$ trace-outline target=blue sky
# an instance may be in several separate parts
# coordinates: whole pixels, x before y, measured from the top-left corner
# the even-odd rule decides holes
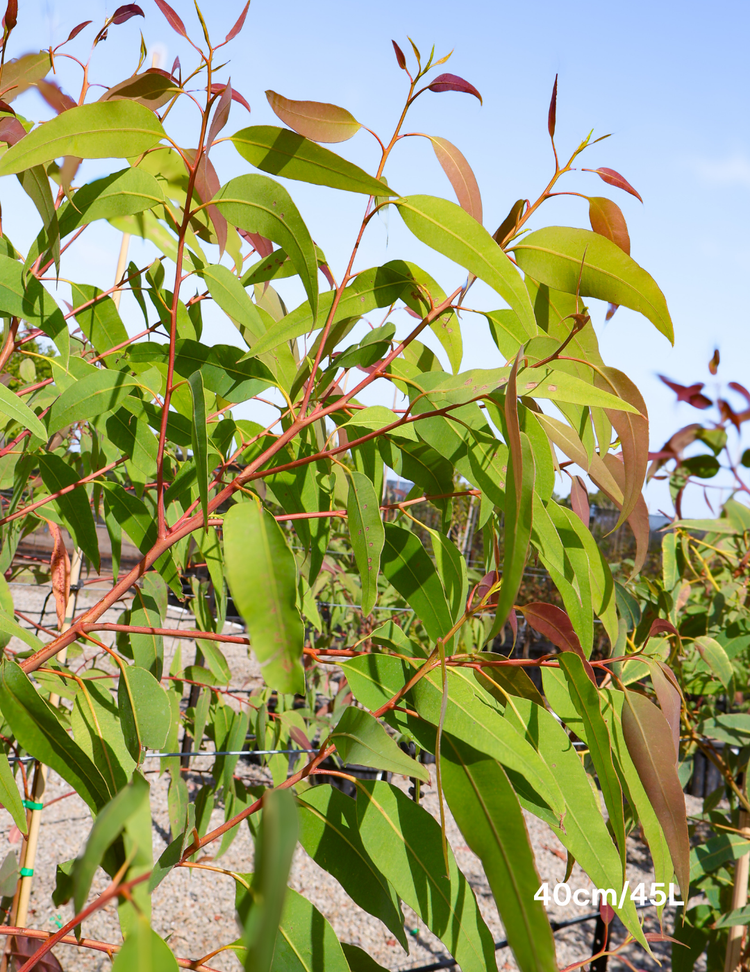
[[[517,197],[535,198],[552,173],[546,118],[553,77],[559,73],[558,144],[562,155],[594,128],[595,135],[613,134],[584,156],[582,165],[616,168],[641,192],[645,205],[584,172],[569,175],[567,188],[594,195],[610,195],[622,208],[629,225],[633,257],[653,275],[665,293],[675,325],[674,349],[642,317],[623,309],[604,327],[604,307],[593,308],[605,360],[627,372],[642,389],[650,410],[653,447],[657,447],[678,427],[700,417],[659,383],[657,371],[685,384],[706,379],[709,396],[718,380],[750,383],[750,312],[748,303],[750,167],[748,6],[735,1],[712,8],[694,2],[615,5],[590,2],[508,4],[467,0],[461,5],[434,0],[386,0],[377,4],[340,0],[253,0],[244,31],[229,49],[231,82],[252,104],[252,116],[235,104],[226,133],[249,124],[278,123],[262,94],[268,87],[292,98],[332,101],[349,109],[364,124],[388,135],[403,102],[405,76],[398,70],[390,42],[393,37],[409,54],[408,34],[426,52],[434,42],[438,55],[456,50],[445,69],[465,77],[483,93],[484,105],[468,95],[427,93],[417,102],[406,128],[448,138],[458,146],[474,168],[483,196],[485,224],[492,233]],[[134,71],[141,29],[150,48],[160,49],[163,66],[179,54],[184,68],[192,61],[151,0],[142,1],[147,16],[114,28],[94,56],[92,76],[112,84]],[[315,238],[339,273],[363,210],[364,198],[296,184],[289,186]],[[92,0],[22,0],[13,54],[59,43],[77,23],[88,18],[99,24],[118,4]],[[461,282],[462,272],[410,238],[396,214],[372,227],[363,247],[361,267],[410,254],[448,288]],[[387,175],[397,191],[454,196],[425,139],[405,139]],[[119,245],[117,233],[107,227],[80,248],[89,283],[111,283]],[[0,183],[5,228],[20,248],[26,245],[30,213],[11,181]],[[548,202],[535,224],[566,223],[588,227],[586,203],[578,198]],[[493,346],[467,318],[464,367],[487,366]],[[238,0],[204,7],[211,32],[222,38],[242,8]],[[377,160],[373,138],[362,132],[336,150],[372,170]],[[249,168],[225,145],[214,158],[224,179]],[[37,94],[19,98],[18,109],[35,118],[47,114]],[[196,120],[187,110],[175,119],[177,135],[187,140]],[[69,66],[60,66],[62,87],[77,97],[79,80]],[[174,3],[189,29],[200,32],[192,3]],[[711,379],[705,365],[717,345],[723,360],[717,379]],[[667,504],[663,487],[648,489],[651,510]],[[216,340],[234,340],[231,326],[216,323]]]

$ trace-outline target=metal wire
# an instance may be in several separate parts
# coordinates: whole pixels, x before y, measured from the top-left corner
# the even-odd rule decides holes
[[[284,750],[265,750],[261,751],[255,750],[229,751],[194,751],[185,753],[181,752],[151,752],[143,755],[143,759],[176,757],[185,758],[225,756],[244,756],[285,754],[289,755],[317,753],[319,749],[286,749]],[[8,759],[10,763],[21,762],[32,762],[37,758],[29,755],[20,757],[9,754]]]

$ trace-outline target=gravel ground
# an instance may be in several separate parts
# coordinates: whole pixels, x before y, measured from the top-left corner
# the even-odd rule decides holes
[[[234,881],[227,875],[203,869],[175,868],[152,896],[153,926],[169,943],[178,956],[196,959],[237,938],[238,931],[234,915]],[[384,967],[395,970],[415,968],[445,958],[446,950],[408,907],[404,907],[411,951],[407,955],[385,927],[354,904],[335,881],[297,847],[289,885],[309,898],[331,923],[340,939],[360,946]],[[71,794],[44,810],[28,926],[53,931],[72,915],[70,906],[55,910],[50,898],[57,864],[78,854],[91,828],[91,815],[80,797]],[[458,863],[476,893],[480,908],[496,942],[505,937],[495,904],[479,863],[448,813],[447,832]],[[526,821],[541,880],[554,884],[563,880],[566,865],[563,847],[545,824],[527,813]],[[168,843],[167,778],[146,762],[146,773],[152,787],[153,847],[156,858]],[[560,968],[591,955],[593,921],[559,931],[555,937]],[[108,955],[60,945],[55,951],[66,972],[96,972],[110,968]],[[239,872],[252,871],[253,849],[248,826],[242,825],[228,852],[213,865]],[[86,937],[112,942],[121,941],[115,905],[107,905],[85,922],[83,932]],[[234,674],[233,687],[250,688],[260,683],[257,666],[241,646],[229,646],[228,659]],[[653,880],[647,848],[638,839],[628,841],[628,876],[632,885]],[[19,593],[18,608],[37,622],[48,587],[29,587],[21,592],[14,584],[14,600]],[[0,859],[3,845],[10,851],[20,851],[20,836],[4,813],[0,815]],[[194,759],[187,780],[192,799],[202,781],[199,769],[210,769],[210,758]],[[566,920],[592,911],[591,907],[579,908],[572,903],[565,907],[549,906],[551,920]],[[241,760],[236,771],[248,783],[268,782],[268,773]],[[46,802],[69,792],[68,785],[51,772],[44,798]],[[236,970],[240,967],[234,955],[229,951],[213,957],[208,964],[218,970]],[[194,650],[190,641],[165,645],[165,671],[178,645],[185,664]],[[649,972],[660,967],[633,946],[625,955]],[[593,886],[576,864],[568,884],[572,891]],[[170,606],[168,625],[192,626],[192,617]],[[439,816],[435,786],[424,789],[423,804],[434,816]],[[498,951],[498,969],[510,971],[517,968],[508,949]],[[100,871],[92,889],[92,898],[103,890],[109,879]],[[654,950],[664,961],[660,968],[669,968],[669,946],[655,946]],[[95,592],[89,590],[79,596],[79,609],[96,600]],[[646,911],[647,930],[658,931],[654,908]],[[223,823],[223,807],[215,809],[211,826]],[[616,942],[624,940],[624,929],[616,921],[613,934]],[[108,612],[103,620],[116,621],[122,606]],[[701,802],[688,796],[689,809],[696,813]],[[612,958],[609,969],[625,969],[624,964]],[[53,606],[43,620],[53,625]],[[672,920],[670,915],[664,924],[669,932]],[[87,658],[98,649],[86,649]]]

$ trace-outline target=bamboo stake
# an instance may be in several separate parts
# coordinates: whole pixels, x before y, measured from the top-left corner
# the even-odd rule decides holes
[[[742,908],[747,904],[748,896],[748,880],[750,873],[750,851],[738,859],[736,863],[732,899],[731,910]],[[741,967],[741,957],[743,941],[747,926],[730,926],[725,963],[725,972],[737,972]],[[741,808],[739,812],[739,829],[743,836],[750,839],[750,815],[746,810]]]
[[[118,261],[117,265],[115,283],[121,281],[126,270],[129,245],[131,234],[124,231],[122,238]],[[113,293],[113,300],[116,308],[119,309],[122,291],[118,290]]]

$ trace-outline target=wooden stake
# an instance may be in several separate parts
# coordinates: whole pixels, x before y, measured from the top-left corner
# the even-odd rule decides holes
[[[750,872],[750,853],[746,853],[736,861],[731,910],[742,908],[747,904],[748,896],[748,880]],[[730,926],[725,963],[725,972],[739,972],[741,964],[742,945],[747,926]],[[750,839],[750,814],[744,809],[739,810],[739,830],[746,839]]]

